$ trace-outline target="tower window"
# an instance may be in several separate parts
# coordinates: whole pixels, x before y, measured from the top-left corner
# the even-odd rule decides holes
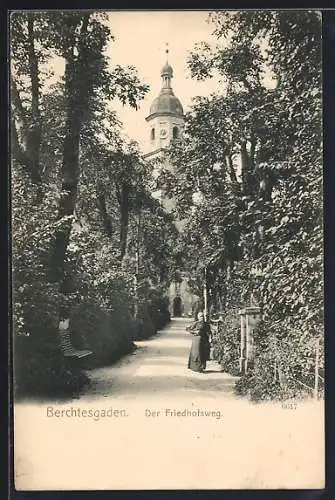
[[[173,127],[173,139],[177,139],[179,136],[179,131],[178,127],[174,126],[176,127]]]
[[[155,140],[155,128],[152,128],[151,131],[151,140]]]

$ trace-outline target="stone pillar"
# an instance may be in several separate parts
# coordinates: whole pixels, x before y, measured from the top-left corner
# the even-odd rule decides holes
[[[246,351],[246,318],[245,309],[241,309],[240,312],[241,335],[240,338],[240,351],[239,366],[241,374],[245,373]]]
[[[244,309],[245,313],[246,342],[245,367],[245,372],[247,372],[248,368],[252,365],[255,355],[254,334],[254,330],[261,318],[261,314],[259,306],[252,306]]]

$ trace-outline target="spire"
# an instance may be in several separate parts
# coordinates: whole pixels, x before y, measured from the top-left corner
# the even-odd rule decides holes
[[[169,116],[169,115],[184,119],[182,103],[178,99],[174,94],[173,90],[171,86],[171,80],[173,76],[173,70],[169,63],[168,58],[169,53],[168,44],[166,44],[166,50],[165,48],[166,58],[166,62],[161,71],[162,83],[162,87],[160,91],[158,96],[154,99],[150,107],[150,113],[146,120],[149,121],[153,118],[159,115]]]
[[[171,87],[171,79],[173,76],[173,70],[168,61],[169,47],[167,42],[166,45],[166,51],[165,49],[166,55],[166,62],[161,71],[162,81],[163,85],[161,86],[166,89],[166,88],[170,89]]]

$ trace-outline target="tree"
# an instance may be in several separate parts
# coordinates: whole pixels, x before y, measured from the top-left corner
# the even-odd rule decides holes
[[[61,170],[61,194],[59,202],[57,218],[59,222],[55,231],[50,263],[49,279],[53,282],[60,282],[61,291],[65,293],[70,291],[68,282],[65,278],[65,258],[70,236],[80,174],[79,150],[81,133],[83,124],[87,119],[92,99],[97,89],[106,88],[106,84],[116,84],[114,95],[118,93],[124,101],[126,97],[123,86],[128,84],[126,74],[116,71],[116,77],[108,72],[106,59],[102,53],[111,36],[110,31],[99,19],[99,15],[86,12],[82,14],[66,13],[49,13],[48,18],[49,22],[54,29],[52,42],[57,54],[65,59],[65,73],[64,88],[66,99],[66,115],[62,165]],[[134,106],[134,94],[137,90],[140,95],[146,88],[138,89],[134,86],[127,89],[130,102]],[[70,315],[65,301],[61,311],[61,318],[66,318]]]
[[[12,149],[13,158],[26,170],[37,189],[37,202],[41,201],[42,193],[40,163],[41,127],[41,87],[44,76],[40,66],[48,60],[47,43],[47,25],[42,15],[27,13],[16,13],[11,15],[11,37],[12,41],[11,48],[11,94],[13,109],[11,117],[11,127]]]
[[[104,350],[101,345],[128,350],[131,326],[127,318],[128,302],[128,275],[115,263],[113,241],[110,249],[106,253],[107,242],[98,231],[99,223],[88,235],[88,225],[82,211],[91,201],[84,198],[87,193],[93,198],[87,167],[92,151],[98,147],[103,154],[103,144],[99,134],[101,120],[108,121],[108,134],[114,138],[114,145],[120,140],[118,119],[107,105],[114,97],[135,107],[148,88],[139,81],[135,68],[113,67],[103,52],[107,42],[113,40],[103,15],[89,12],[79,13],[52,12],[48,13],[14,13],[11,18],[12,32],[12,94],[14,134],[19,143],[13,142],[13,182],[14,312],[16,343],[18,358],[20,386],[34,388],[44,384],[72,386],[68,377],[74,375],[74,367],[69,368],[62,358],[57,328],[60,313],[61,319],[68,318],[84,306],[95,313],[101,312],[116,325],[111,332],[106,321],[96,342],[101,354]],[[55,84],[49,85],[47,66],[53,63],[55,56],[65,62],[65,75]],[[115,315],[109,313],[112,308],[117,309],[123,318],[123,324],[118,323]],[[100,271],[102,279],[94,283],[95,274]],[[81,342],[85,342],[86,329],[82,329]],[[32,372],[28,363],[36,363]],[[94,177],[94,194],[98,186]],[[105,148],[106,157],[110,152]]]
[[[203,266],[208,266],[213,294],[219,289],[226,298],[235,296],[238,288],[240,306],[245,304],[248,294],[256,290],[267,319],[267,329],[275,338],[269,355],[271,359],[279,358],[278,368],[288,374],[283,386],[297,387],[307,377],[315,356],[314,339],[319,338],[322,331],[322,267],[321,122],[321,50],[320,17],[317,12],[249,12],[214,12],[215,35],[219,43],[215,50],[204,43],[190,55],[189,64],[193,77],[208,78],[214,70],[219,71],[226,88],[222,94],[196,100],[186,123],[186,139],[183,149],[174,149],[171,154],[176,174],[165,173],[162,180],[167,190],[176,197],[181,211],[187,209],[192,216],[187,237],[190,245],[196,245],[194,273],[201,275]],[[296,383],[293,379],[297,365],[301,367]],[[264,77],[265,72],[271,75],[272,85]],[[224,305],[229,308],[235,304],[226,300]],[[261,369],[257,376],[262,377]]]

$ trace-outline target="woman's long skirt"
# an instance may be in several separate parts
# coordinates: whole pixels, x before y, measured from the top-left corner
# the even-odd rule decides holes
[[[200,372],[206,368],[206,362],[209,358],[210,350],[209,340],[199,336],[195,336],[192,342],[189,357],[188,364],[188,368],[193,371]]]

